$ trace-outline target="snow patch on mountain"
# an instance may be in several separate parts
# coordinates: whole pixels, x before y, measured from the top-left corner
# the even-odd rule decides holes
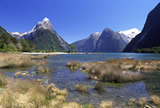
[[[122,31],[118,32],[123,35],[125,35],[122,37],[126,39],[124,40],[127,40],[129,42],[134,38],[136,38],[134,37],[140,33],[140,32],[137,28],[133,28],[133,29]]]
[[[10,32],[10,34],[14,37],[18,39],[23,38],[25,35],[25,37],[30,36],[30,34],[34,32],[38,29],[40,28],[52,30],[50,31],[54,32],[53,27],[49,19],[45,17],[42,21],[39,21],[37,25],[32,28],[33,29],[27,32],[22,33],[16,32]],[[60,40],[61,40],[61,39],[60,38]]]

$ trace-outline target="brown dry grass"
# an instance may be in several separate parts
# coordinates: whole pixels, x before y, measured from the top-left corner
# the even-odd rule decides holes
[[[130,98],[128,104],[130,106],[137,104],[136,103],[136,98]]]
[[[140,99],[139,97],[138,105],[142,107],[144,107],[147,103],[147,98],[145,97],[141,97]]]
[[[51,72],[52,71],[48,66],[44,65],[40,65],[40,67],[39,65],[37,69],[38,71],[39,72]]]
[[[82,84],[78,84],[77,86],[76,84],[76,90],[77,88],[78,92],[83,93],[87,93],[88,91],[88,89],[86,85]]]
[[[143,79],[143,75],[133,72],[128,71],[124,71],[118,68],[107,63],[101,63],[97,64],[95,63],[93,64],[92,65],[88,70],[89,78],[97,80],[99,80],[111,82],[119,82],[117,83],[125,82],[129,82],[138,81]]]
[[[100,104],[100,108],[113,108],[113,102],[111,101],[102,101]]]
[[[18,79],[9,79],[11,80],[7,80],[8,85],[4,88],[2,94],[0,94],[0,107],[5,108],[38,108],[44,106],[42,107],[46,108],[50,106],[51,108],[53,103],[58,101],[58,102],[62,104],[58,104],[58,107],[65,103],[67,92],[66,90],[61,90],[57,88],[56,87],[54,84],[48,85],[48,87],[46,87],[42,85],[37,81],[26,80]]]
[[[32,54],[31,59],[41,59],[46,58],[50,55],[33,55]]]
[[[2,88],[6,86],[7,84],[7,77],[5,75],[1,74],[0,75],[0,87],[2,87]]]
[[[28,67],[33,65],[35,63],[31,60],[31,56],[30,55],[16,54],[1,53],[0,54],[0,68],[8,68],[23,67]]]
[[[81,64],[79,61],[71,61],[73,62],[68,62],[66,65],[66,67],[72,70],[76,70],[76,69],[80,68]]]
[[[156,105],[160,105],[160,97],[155,95],[154,95],[150,97],[152,103]]]
[[[95,86],[95,90],[99,93],[103,93],[105,89],[105,87],[103,83],[97,83]]]

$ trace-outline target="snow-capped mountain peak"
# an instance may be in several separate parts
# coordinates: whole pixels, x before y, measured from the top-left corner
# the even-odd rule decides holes
[[[53,31],[53,27],[49,19],[45,17],[42,21],[38,22],[38,24],[30,31],[33,31],[38,28],[48,29],[52,31]]]
[[[125,39],[129,42],[137,35],[141,32],[136,28],[133,28],[133,29],[122,31],[118,32],[121,34],[125,35],[127,39]]]
[[[12,32],[10,33],[12,36],[17,38],[18,39],[22,38],[20,37],[28,36],[32,33],[36,31],[36,30],[41,28],[51,30],[53,33],[54,31],[53,27],[49,19],[45,17],[42,21],[39,21],[37,25],[33,27],[33,29],[27,32],[23,33],[16,32]]]
[[[50,20],[49,19],[45,17],[42,21],[38,22],[38,24],[50,23]]]

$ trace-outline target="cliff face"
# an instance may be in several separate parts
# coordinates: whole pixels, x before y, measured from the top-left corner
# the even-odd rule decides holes
[[[127,44],[127,43],[124,39],[120,33],[112,31],[111,29],[107,28],[102,32],[102,33],[96,44],[96,46],[95,51],[98,52],[119,52],[123,51],[123,50]]]
[[[96,43],[99,38],[101,34],[100,32],[98,32],[91,34],[88,38],[78,41],[77,41],[73,43],[72,44],[76,46],[78,50],[78,51],[83,52],[94,52],[95,51]]]
[[[126,47],[124,50],[124,52],[135,52],[137,48],[138,49],[145,48],[160,47],[160,2],[148,15],[146,22],[142,31],[142,32],[133,39],[132,40]]]

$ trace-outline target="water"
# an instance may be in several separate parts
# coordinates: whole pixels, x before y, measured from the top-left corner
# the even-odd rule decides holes
[[[115,103],[118,103],[127,102],[129,98],[135,97],[134,98],[144,97],[148,97],[152,94],[146,89],[146,82],[143,81],[132,83],[119,84],[105,83],[105,90],[106,91],[101,94],[97,93],[94,89],[94,87],[96,83],[96,81],[87,79],[87,74],[82,73],[79,69],[75,72],[71,72],[70,70],[66,69],[65,65],[66,63],[74,60],[77,61],[83,62],[102,61],[106,61],[109,59],[134,58],[133,59],[141,60],[144,59],[160,60],[160,55],[158,54],[145,54],[125,53],[108,53],[104,54],[91,54],[67,55],[49,56],[51,57],[47,58],[49,67],[51,67],[52,71],[51,73],[43,74],[33,74],[29,77],[32,79],[43,79],[45,82],[45,84],[51,83],[55,83],[57,87],[63,89],[67,89],[69,92],[67,97],[67,101],[76,101],[82,104],[86,104],[88,103],[93,104],[97,106],[102,100],[112,100],[117,102]],[[76,90],[75,86],[81,83],[87,85],[89,89],[87,94],[81,94]],[[18,70],[19,69],[15,70],[2,69],[1,72],[3,72],[9,76],[13,77],[15,72],[20,71]],[[21,69],[22,71],[25,70],[29,70],[30,75],[34,70],[34,68],[30,68],[32,69]]]

